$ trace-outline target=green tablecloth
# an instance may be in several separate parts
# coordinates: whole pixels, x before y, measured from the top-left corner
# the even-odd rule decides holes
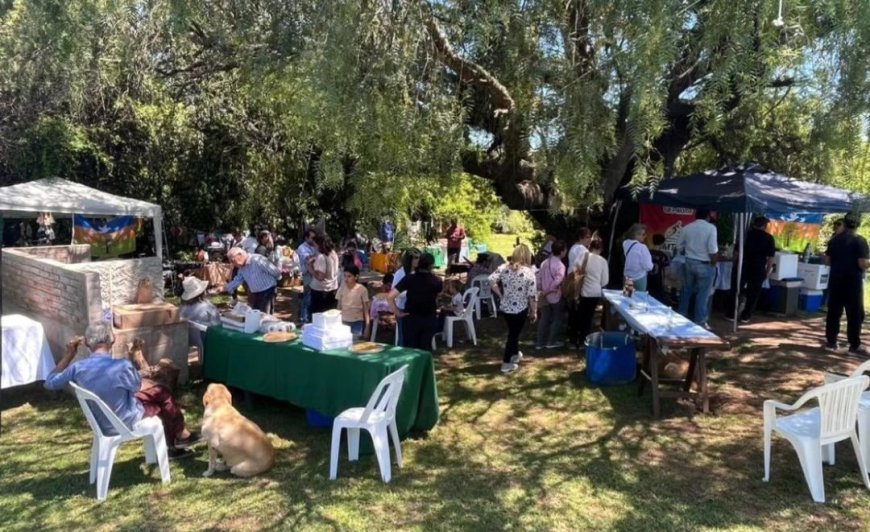
[[[255,336],[211,326],[207,332],[205,344],[204,371],[205,378],[255,393],[286,401],[304,408],[311,408],[326,416],[334,417],[347,408],[365,406],[374,390],[382,378],[407,363],[408,367],[396,415],[397,426],[400,436],[404,437],[412,430],[424,431],[432,428],[439,419],[437,391],[431,354],[427,352],[390,346],[379,354],[357,355],[345,350],[319,352],[303,345],[300,340],[289,343],[265,343],[259,335]]]

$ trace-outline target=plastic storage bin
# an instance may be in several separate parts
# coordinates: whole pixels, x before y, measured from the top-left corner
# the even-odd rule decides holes
[[[807,312],[818,312],[821,307],[824,292],[821,290],[815,290],[801,289],[799,297],[799,308]]]
[[[306,418],[309,426],[315,428],[328,428],[332,426],[334,418],[322,415],[314,409],[308,408],[306,411]]]
[[[799,296],[803,280],[799,278],[792,278],[781,280],[771,280],[771,312],[789,315],[794,315],[797,313]]]
[[[797,254],[776,252],[774,256],[774,267],[769,279],[773,280],[782,280],[798,277],[798,261],[799,257]]]
[[[617,385],[632,382],[636,377],[637,368],[635,346],[633,341],[629,335],[621,332],[597,332],[589,335],[585,340],[586,354],[587,376],[590,382],[600,385]]]

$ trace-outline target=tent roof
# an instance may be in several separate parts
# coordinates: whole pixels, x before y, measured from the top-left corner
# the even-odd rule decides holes
[[[870,203],[866,196],[829,186],[799,180],[770,171],[755,163],[700,173],[661,181],[653,192],[644,189],[637,197],[638,201],[672,206],[695,208],[704,206],[727,212],[749,212],[782,213],[795,211],[806,213],[842,213],[856,210],[864,212],[870,210]],[[630,194],[625,188],[624,197]]]
[[[159,205],[111,194],[64,179],[56,177],[52,177],[0,188],[0,212],[9,215],[39,212],[45,212],[101,216],[130,215],[157,218],[161,216],[162,210]]]

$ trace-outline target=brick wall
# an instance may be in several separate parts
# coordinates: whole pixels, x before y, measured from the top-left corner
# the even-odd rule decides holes
[[[132,303],[138,283],[142,278],[147,277],[151,279],[155,292],[155,297],[163,298],[163,289],[162,266],[160,259],[155,257],[147,257],[142,259],[114,260],[82,263],[69,265],[70,270],[92,273],[98,275],[100,287],[100,298],[102,304],[110,307]]]
[[[41,258],[31,251],[37,248],[7,248],[2,250],[2,310],[3,314],[22,313],[36,319],[42,323],[55,358],[59,359],[63,352],[63,347],[71,335],[82,334],[90,321],[98,320],[101,316],[101,307],[99,277],[96,273],[72,270],[70,265]],[[53,251],[54,255],[63,258],[63,252]],[[75,256],[68,252],[67,257]]]

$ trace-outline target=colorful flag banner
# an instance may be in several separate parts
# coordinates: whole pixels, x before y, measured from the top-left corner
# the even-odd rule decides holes
[[[132,216],[124,216],[111,219],[89,219],[74,213],[73,218],[74,229],[73,238],[75,244],[89,244],[91,248],[91,257],[96,258],[118,257],[125,254],[134,253],[136,249],[136,238],[138,219]]]
[[[802,252],[809,243],[813,244],[817,241],[824,218],[824,214],[808,213],[769,213],[765,215],[771,220],[768,230],[773,237],[778,249]]]

